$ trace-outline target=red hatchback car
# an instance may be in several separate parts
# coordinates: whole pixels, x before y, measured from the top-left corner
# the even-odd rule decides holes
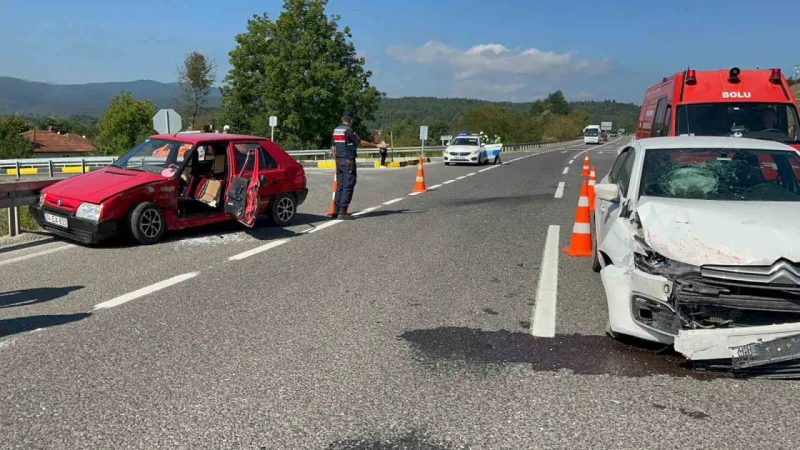
[[[155,135],[140,143],[108,167],[66,179],[44,189],[37,205],[30,207],[32,215],[44,229],[54,234],[88,244],[92,244],[123,233],[128,234],[141,244],[153,244],[162,239],[165,232],[235,220],[251,228],[259,214],[266,214],[276,225],[285,226],[292,221],[299,206],[306,198],[308,191],[303,167],[275,143],[261,137],[229,134],[205,133],[178,133],[174,135]]]

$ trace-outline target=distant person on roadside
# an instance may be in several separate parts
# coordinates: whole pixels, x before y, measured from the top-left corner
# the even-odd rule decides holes
[[[230,132],[230,126],[228,125],[224,125],[223,130],[223,134],[229,134]]]
[[[387,148],[379,148],[380,158],[380,168],[386,168]],[[385,140],[384,140],[380,131],[375,131],[372,136],[372,142],[377,145],[383,143],[385,144]]]
[[[383,149],[387,147],[386,143],[375,144],[362,140],[351,127],[356,115],[350,110],[345,110],[342,116],[342,123],[333,130],[333,151],[336,164],[337,190],[334,197],[334,203],[338,214],[335,218],[341,220],[353,219],[346,213],[351,202],[357,180],[356,159],[358,146]]]

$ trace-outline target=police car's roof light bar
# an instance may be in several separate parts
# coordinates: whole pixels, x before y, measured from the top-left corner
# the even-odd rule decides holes
[[[740,73],[740,69],[737,67],[732,67],[734,68],[730,69],[728,81],[732,83],[737,83],[740,81],[739,77]]]
[[[696,74],[695,70],[693,69],[687,69],[686,74],[685,82],[689,85],[694,85],[697,83]]]
[[[771,70],[771,74],[769,80],[771,83],[776,84],[781,84],[781,70],[778,68],[774,68],[772,69]]]

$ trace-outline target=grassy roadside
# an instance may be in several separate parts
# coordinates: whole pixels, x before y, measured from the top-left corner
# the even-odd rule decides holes
[[[27,231],[40,231],[41,229],[30,214],[27,207],[19,207],[20,217],[20,225],[22,230]],[[2,208],[0,211],[0,236],[6,236],[9,234],[8,209]]]

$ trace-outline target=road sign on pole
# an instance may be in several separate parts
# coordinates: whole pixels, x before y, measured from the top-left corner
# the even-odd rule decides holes
[[[428,137],[428,126],[420,126],[421,151],[423,159],[424,159],[424,144]]]
[[[181,131],[182,127],[182,118],[174,109],[161,109],[154,115],[153,120],[154,129],[161,134],[172,134]]]
[[[271,139],[274,143],[274,129],[277,125],[277,117],[275,116],[270,116],[269,119],[269,125],[271,128]]]
[[[612,122],[601,122],[601,130],[604,131],[610,131],[612,128]]]

